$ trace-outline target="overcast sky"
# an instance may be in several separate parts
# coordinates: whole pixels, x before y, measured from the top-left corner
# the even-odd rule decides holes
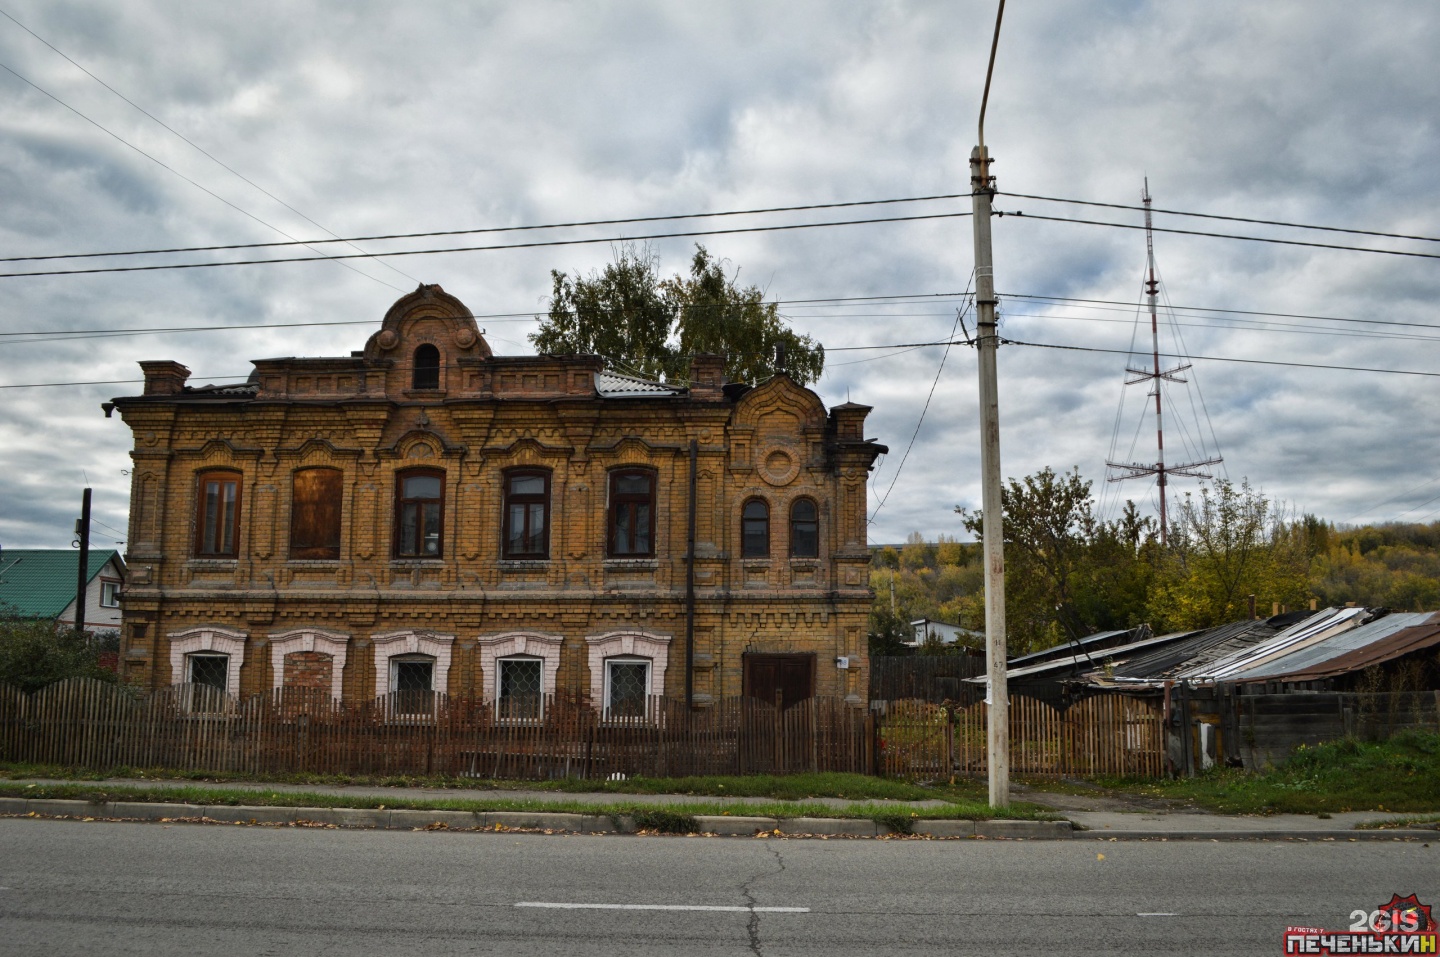
[[[965,193],[996,2],[449,3],[0,0],[0,126],[0,256],[17,257],[513,226]],[[1440,6],[1430,0],[1206,0],[1015,0],[1006,11],[985,133],[1000,191],[1134,206],[1147,176],[1157,208],[1439,237]],[[1213,430],[1228,476],[1335,522],[1435,520],[1440,513],[1440,378],[1254,364],[1254,360],[1440,373],[1440,260],[1157,233],[1159,269],[1184,338],[1196,359],[1187,386],[1169,386],[1168,461],[1208,455],[1196,438]],[[393,301],[421,281],[439,283],[472,308],[497,354],[524,354],[553,269],[590,270],[610,258],[607,243],[325,262],[0,279],[0,386],[137,379],[139,359],[177,359],[193,369],[192,384],[245,377],[253,358],[345,354],[362,346]],[[944,218],[701,238],[777,301],[794,326],[835,350],[947,339],[974,263],[969,219]],[[850,400],[874,406],[866,433],[891,447],[872,478],[873,542],[963,533],[952,507],[979,504],[975,355],[968,347],[834,351],[817,389],[828,405]],[[993,231],[1003,334],[1012,340],[1128,350],[1146,261],[1143,231],[1038,220],[1043,215],[1141,225],[1139,212],[999,196]],[[0,546],[66,547],[86,479],[95,488],[96,546],[125,539],[131,433],[99,403],[140,389],[126,383],[0,389]],[[1077,467],[1112,499],[1117,488],[1153,510],[1154,489],[1141,481],[1105,486],[1105,459],[1155,460],[1143,385],[1124,389],[1126,355],[1006,346],[999,355],[1003,473]],[[367,253],[969,211],[969,199],[667,223],[361,243]],[[1440,254],[1440,244],[1158,215],[1159,227]],[[293,249],[0,264],[0,273],[315,254]],[[666,272],[685,269],[693,237],[654,241]],[[74,338],[55,333],[191,326],[234,328]],[[934,383],[935,389],[909,459],[898,469]],[[356,325],[253,328],[306,321]]]

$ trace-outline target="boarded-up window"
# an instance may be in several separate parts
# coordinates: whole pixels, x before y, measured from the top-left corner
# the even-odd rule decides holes
[[[329,695],[332,688],[333,657],[326,653],[312,652],[295,652],[285,655],[283,662],[283,685],[289,689],[304,689],[322,691]]]
[[[290,533],[290,558],[330,560],[340,558],[341,521],[343,494],[343,475],[340,470],[329,468],[307,468],[294,472]]]

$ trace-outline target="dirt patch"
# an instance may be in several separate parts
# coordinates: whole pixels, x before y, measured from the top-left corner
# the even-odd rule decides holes
[[[1011,792],[1015,799],[1027,801],[1057,811],[1160,812],[1202,814],[1206,812],[1192,804],[1176,799],[1146,796],[1108,790],[1084,781],[1068,779],[1064,783],[1064,790],[1047,790],[1044,785],[1011,783]]]

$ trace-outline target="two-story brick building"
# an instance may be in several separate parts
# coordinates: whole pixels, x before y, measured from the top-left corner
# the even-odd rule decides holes
[[[363,349],[346,357],[259,359],[246,385],[193,387],[177,361],[144,362],[145,393],[113,400],[135,438],[122,645],[123,674],[146,688],[193,681],[245,695],[288,686],[327,688],[338,700],[359,701],[396,691],[445,691],[501,701],[556,690],[586,692],[608,711],[632,708],[644,695],[692,696],[697,707],[729,695],[843,695],[858,705],[866,698],[868,590],[866,475],[883,448],[862,435],[868,407],[847,403],[827,411],[817,396],[781,374],[755,387],[724,383],[720,357],[695,357],[688,389],[610,373],[592,356],[495,357],[463,303],[430,284],[397,301]]]

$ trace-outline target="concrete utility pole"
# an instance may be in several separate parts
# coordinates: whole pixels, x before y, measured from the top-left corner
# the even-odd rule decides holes
[[[998,344],[991,236],[991,217],[994,186],[989,171],[990,158],[983,139],[985,113],[1005,1],[1000,0],[978,126],[978,144],[971,154],[971,171],[976,301],[982,477],[982,529],[985,571],[988,778],[990,807],[1001,807],[1009,804],[1009,749],[1007,659],[1007,638],[1005,617],[1003,532],[996,353]]]

